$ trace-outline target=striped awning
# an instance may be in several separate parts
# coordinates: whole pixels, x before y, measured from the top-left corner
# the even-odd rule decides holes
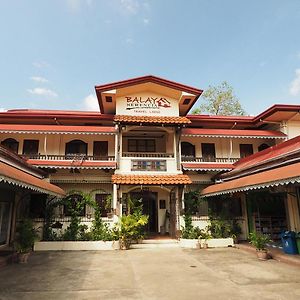
[[[206,188],[201,192],[201,196],[206,197],[214,196],[245,191],[262,189],[276,186],[280,186],[290,184],[295,184],[300,183],[300,163],[296,163],[289,165],[285,166],[254,174],[224,182],[215,184],[210,186]]]

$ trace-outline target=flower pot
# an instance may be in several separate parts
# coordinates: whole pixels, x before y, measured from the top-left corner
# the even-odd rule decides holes
[[[28,258],[30,254],[29,252],[27,253],[18,253],[18,262],[22,264],[26,263],[28,262]]]
[[[257,256],[259,260],[267,260],[268,258],[268,254],[267,250],[256,250]]]
[[[130,246],[130,244],[131,244],[129,240],[125,239],[121,239],[119,240],[120,250],[128,250]]]

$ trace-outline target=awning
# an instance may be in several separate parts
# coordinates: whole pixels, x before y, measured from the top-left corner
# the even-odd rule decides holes
[[[61,197],[65,196],[65,192],[60,188],[48,182],[23,171],[12,166],[4,163],[0,161],[0,182],[2,182],[18,186],[29,189],[35,191],[52,195]]]
[[[29,159],[26,161],[32,165],[42,168],[46,168],[65,169],[72,169],[76,168],[83,169],[115,169],[116,167],[116,162],[112,161],[92,161],[70,160],[43,160]]]
[[[182,166],[184,170],[195,171],[228,171],[233,169],[234,168],[233,164],[221,163],[182,163]]]
[[[138,124],[142,123],[147,124],[188,124],[192,122],[187,118],[185,117],[159,116],[142,116],[122,115],[115,115],[114,120],[115,122],[119,122],[127,124]]]
[[[246,176],[236,179],[225,182],[212,185],[204,189],[200,194],[205,197],[214,196],[231,193],[260,189],[276,186],[284,185],[292,183],[300,183],[300,163],[293,164],[281,167],[251,175]]]
[[[102,126],[76,126],[54,125],[29,125],[21,124],[23,125],[17,124],[0,124],[0,133],[17,133],[24,134],[22,133],[41,134],[64,134],[93,135],[113,135],[117,132],[114,127]]]
[[[277,138],[284,139],[288,137],[283,133],[279,131],[263,130],[249,130],[219,129],[215,129],[193,128],[184,128],[182,131],[182,136],[193,136],[210,137],[214,137],[237,138],[262,138],[266,139]]]
[[[188,184],[192,184],[192,180],[190,179],[188,175],[177,174],[173,175],[124,175],[114,174],[116,175],[112,175],[112,183],[117,184],[138,185],[174,185],[181,184],[183,185]]]

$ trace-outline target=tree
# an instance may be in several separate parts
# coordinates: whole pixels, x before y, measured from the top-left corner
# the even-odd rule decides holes
[[[216,86],[210,86],[202,95],[202,99],[204,99],[204,103],[201,104],[200,107],[193,110],[191,114],[195,114],[206,113],[216,115],[245,115],[245,111],[242,107],[238,99],[234,93],[233,88],[224,80],[220,85]]]

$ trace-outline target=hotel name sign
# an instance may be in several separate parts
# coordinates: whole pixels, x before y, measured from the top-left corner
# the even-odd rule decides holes
[[[127,96],[125,97],[126,103],[126,110],[128,111],[132,111],[140,113],[155,113],[160,114],[161,110],[170,109],[172,108],[171,101],[164,97],[156,96]]]

